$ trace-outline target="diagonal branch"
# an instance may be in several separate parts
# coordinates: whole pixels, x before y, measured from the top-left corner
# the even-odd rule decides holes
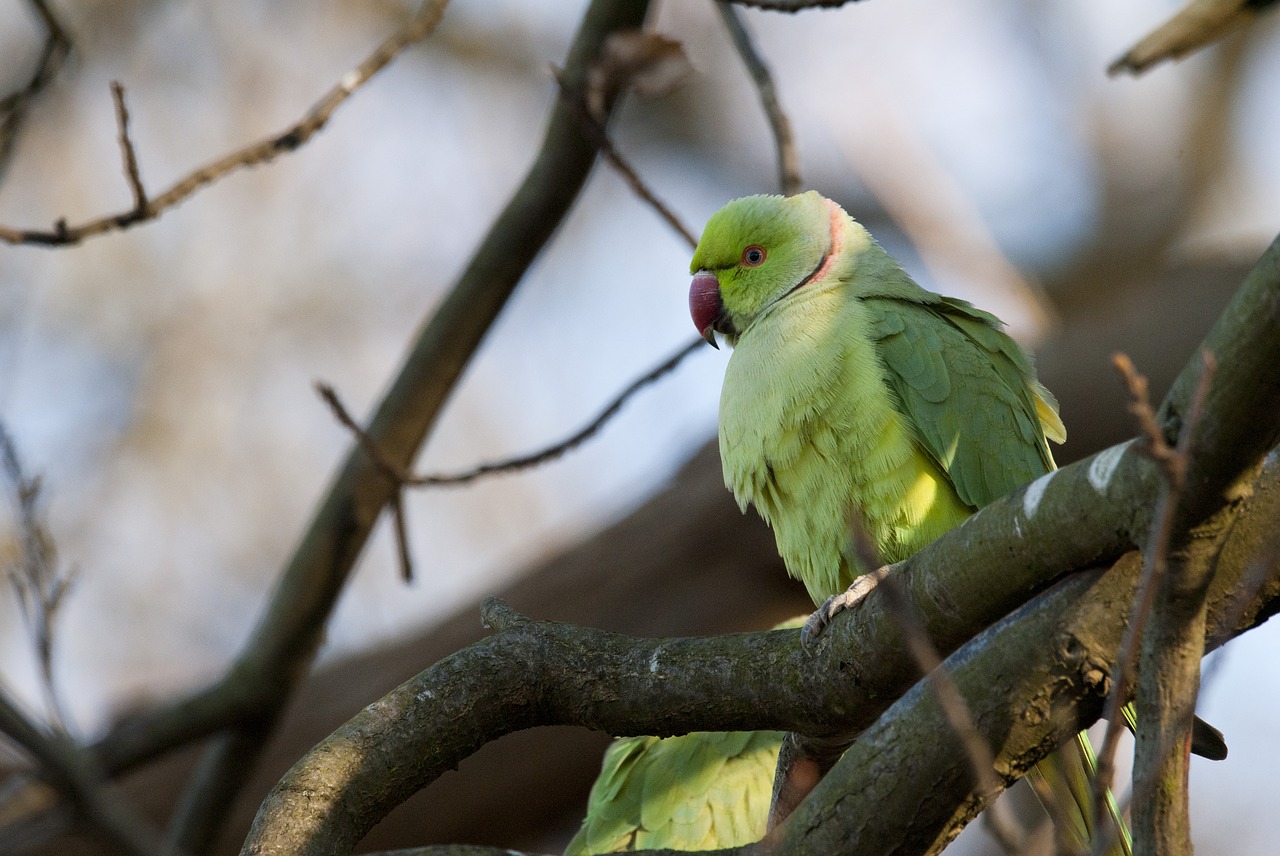
[[[71,39],[46,0],[28,0],[44,28],[46,34],[40,57],[31,76],[23,86],[0,100],[0,178],[2,178],[9,164],[20,129],[33,102],[53,80],[72,48]]]
[[[696,246],[697,240],[691,231],[667,205],[659,199],[631,164],[617,149],[604,126],[588,110],[581,93],[581,89],[570,84],[558,70],[555,75],[561,90],[561,97],[573,109],[585,132],[599,148],[604,157],[638,197],[649,206],[692,248]]]
[[[254,747],[259,750],[287,699],[313,659],[329,615],[383,507],[390,501],[395,488],[358,445],[353,445],[287,567],[259,623],[225,678],[196,695],[136,716],[94,746],[106,772],[116,774],[182,744],[231,726],[258,736]],[[560,102],[553,109],[541,150],[524,181],[493,226],[446,299],[425,326],[367,430],[385,456],[398,466],[407,466],[431,428],[447,396],[479,342],[525,272],[573,204],[593,165],[597,147],[583,136],[573,110]],[[566,77],[577,81],[609,33],[640,25],[649,5],[641,0],[595,0],[586,14],[566,64]],[[233,748],[228,744],[211,750],[220,756]],[[208,767],[224,768],[211,760]]]
[[[103,782],[101,775],[72,741],[61,733],[50,733],[35,725],[4,690],[0,687],[0,734],[6,735],[25,750],[39,765],[39,776],[45,779],[65,797],[75,809],[77,817],[95,830],[117,851],[128,856],[159,856],[162,852],[161,837],[124,802],[116,798]]]
[[[51,230],[25,229],[0,225],[0,242],[52,246],[74,245],[90,237],[126,229],[139,223],[155,219],[202,188],[239,169],[268,162],[301,146],[326,125],[333,112],[353,93],[393,60],[407,47],[429,36],[442,16],[448,0],[428,0],[407,24],[385,40],[360,64],[346,73],[300,120],[279,133],[226,155],[195,170],[149,201],[142,192],[136,163],[126,131],[127,115],[124,110],[122,92],[117,93],[118,84],[112,84],[127,178],[135,205],[129,210],[96,218],[76,225],[69,225],[65,218],[58,219]]]
[[[772,75],[763,57],[759,52],[739,14],[728,0],[714,0],[738,52],[755,84],[765,113],[770,125],[775,142],[781,193],[789,196],[801,192],[803,185],[799,170],[798,158],[790,121],[782,107]]]

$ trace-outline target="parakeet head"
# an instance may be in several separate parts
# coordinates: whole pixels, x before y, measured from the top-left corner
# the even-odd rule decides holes
[[[833,218],[844,218],[843,209],[812,191],[792,197],[757,195],[731,201],[709,218],[689,268],[695,274],[690,291],[690,312],[700,333],[714,345],[713,331],[721,333],[732,344],[762,311],[817,275],[832,252]]]

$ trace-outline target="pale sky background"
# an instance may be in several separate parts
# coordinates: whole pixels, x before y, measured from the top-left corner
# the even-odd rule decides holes
[[[456,0],[435,38],[409,52],[337,111],[329,127],[296,153],[222,181],[151,224],[64,250],[0,247],[0,413],[43,484],[61,557],[80,573],[59,634],[58,679],[81,731],[90,735],[117,705],[201,685],[238,649],[349,439],[310,389],[315,378],[333,383],[356,414],[368,414],[420,322],[449,285],[531,161],[554,93],[546,64],[561,61],[585,3]],[[859,172],[904,169],[885,153],[885,129],[898,122],[934,158],[1010,260],[1032,276],[1060,269],[1089,237],[1100,219],[1098,144],[1103,140],[1132,182],[1157,187],[1187,153],[1183,134],[1214,55],[1159,67],[1140,79],[1105,77],[1104,66],[1179,5],[1168,1],[879,0],[793,16],[746,12],[790,111],[808,184],[873,209]],[[78,51],[49,94],[37,104],[0,189],[0,223],[45,227],[61,215],[74,222],[128,206],[107,82],[125,83],[143,178],[156,192],[195,166],[292,123],[403,18],[398,2],[83,2],[67,14]],[[626,384],[689,339],[687,248],[603,166],[488,337],[419,461],[421,469],[454,469],[538,447],[574,431]],[[632,402],[597,440],[557,464],[463,489],[414,494],[409,504],[419,580],[401,585],[385,526],[367,551],[330,625],[325,658],[420,628],[636,506],[712,435],[724,354],[706,351]],[[708,2],[665,3],[655,27],[684,44],[698,75],[668,102],[626,105],[614,134],[654,188],[695,229],[728,198],[776,188],[772,146],[758,102]],[[1273,772],[1280,763],[1278,629],[1270,625],[1229,646],[1204,697],[1202,713],[1228,735],[1231,759],[1192,766],[1198,853],[1271,854],[1280,835]],[[1184,237],[1184,253],[1255,257],[1280,228],[1280,99],[1280,19],[1272,15],[1252,38],[1232,121],[1235,169]],[[926,284],[996,309],[1026,341],[1045,334],[1025,301],[918,263],[900,237],[885,241]],[[0,680],[34,704],[40,699],[26,637],[7,590],[0,592]],[[24,77],[39,48],[34,24],[22,3],[0,5],[0,84],[5,92]],[[955,852],[977,846],[967,833]]]

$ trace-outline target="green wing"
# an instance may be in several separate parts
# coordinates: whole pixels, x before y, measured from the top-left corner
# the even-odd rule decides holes
[[[1036,380],[1029,359],[1001,329],[999,320],[961,300],[942,298],[920,289],[918,295],[864,298],[872,337],[876,340],[890,389],[913,428],[920,446],[948,474],[961,500],[977,509],[1055,468],[1045,437],[1061,442],[1066,437],[1053,397]]]
[[[741,845],[759,840],[764,834],[782,732],[697,732],[669,738],[633,737],[616,739],[606,752],[600,775],[592,789],[581,828],[565,850],[566,856],[579,856],[644,849],[709,850]]]

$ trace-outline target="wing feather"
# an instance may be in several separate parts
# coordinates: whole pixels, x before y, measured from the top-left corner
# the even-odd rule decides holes
[[[1029,357],[1004,333],[997,318],[961,300],[935,297],[921,302],[900,297],[868,297],[863,300],[891,392],[913,429],[920,447],[948,474],[961,500],[977,509],[1055,467],[1045,438],[1066,439],[1055,400],[1036,380]]]

